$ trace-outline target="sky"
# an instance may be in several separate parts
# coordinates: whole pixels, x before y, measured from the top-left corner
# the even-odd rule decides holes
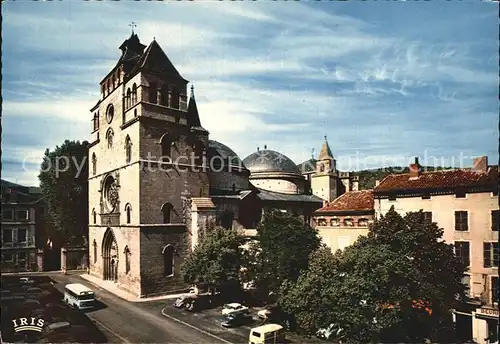
[[[155,38],[183,77],[193,84],[203,126],[210,132],[210,138],[228,145],[243,159],[265,145],[299,163],[318,153],[326,135],[339,169],[345,171],[396,165],[406,166],[418,155],[421,165],[470,166],[472,157],[487,155],[491,164],[498,163],[499,129],[498,106],[498,4],[486,1],[440,2],[390,2],[386,1],[352,2],[189,1],[179,2],[10,2],[3,2],[2,83],[2,178],[25,185],[38,185],[38,172],[45,148],[53,149],[67,140],[90,140],[92,114],[88,111],[99,99],[99,82],[115,65],[121,53],[118,48],[131,34],[130,22],[138,23],[135,31],[146,46]]]

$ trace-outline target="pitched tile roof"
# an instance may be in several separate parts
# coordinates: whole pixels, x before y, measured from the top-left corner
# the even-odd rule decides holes
[[[498,166],[490,167],[489,172],[477,172],[470,169],[449,170],[428,172],[423,172],[420,176],[411,178],[410,174],[405,174],[391,175],[387,176],[374,188],[374,192],[398,191],[426,189],[451,189],[477,187],[493,187],[498,184]]]
[[[209,198],[204,198],[198,197],[196,198],[192,198],[192,202],[195,204],[198,209],[202,208],[206,209],[207,208],[215,208],[215,206],[211,199]]]
[[[316,211],[318,212],[337,212],[360,211],[372,211],[374,208],[374,199],[373,195],[372,190],[363,190],[359,191],[350,191],[345,193],[336,199],[326,206]]]

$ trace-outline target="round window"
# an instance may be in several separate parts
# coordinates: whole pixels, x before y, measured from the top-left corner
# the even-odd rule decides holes
[[[110,176],[106,180],[104,186],[104,198],[106,206],[108,209],[110,211],[114,210],[117,205],[118,201],[118,189],[115,181],[114,178]]]
[[[107,109],[106,114],[106,118],[108,123],[112,123],[111,122],[114,116],[114,108],[112,104],[110,104]]]

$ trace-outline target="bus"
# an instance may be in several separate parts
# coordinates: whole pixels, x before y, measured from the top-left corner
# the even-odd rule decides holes
[[[78,309],[92,309],[95,305],[95,294],[93,291],[82,284],[76,283],[71,284],[66,284],[64,292],[64,300],[68,305]]]

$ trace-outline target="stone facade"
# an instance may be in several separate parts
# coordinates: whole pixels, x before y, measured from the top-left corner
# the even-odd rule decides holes
[[[44,266],[43,262],[44,252],[43,214],[45,210],[45,206],[41,199],[40,191],[36,188],[27,187],[12,183],[2,180],[2,205],[1,238],[2,272],[43,271]]]

